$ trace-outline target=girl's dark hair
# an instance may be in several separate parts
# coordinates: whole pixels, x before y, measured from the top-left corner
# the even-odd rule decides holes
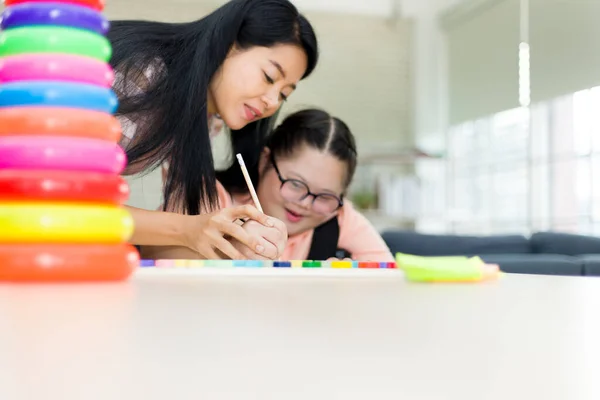
[[[288,115],[283,121],[264,141],[264,145],[270,149],[274,157],[290,157],[304,145],[330,154],[348,165],[344,185],[346,189],[351,182],[357,166],[357,151],[354,137],[349,128],[343,121],[320,109],[307,109]],[[249,192],[245,182],[240,183],[224,180],[218,175],[219,180],[230,193],[240,194]],[[257,187],[259,172],[257,163],[249,171],[253,184]]]
[[[144,67],[159,64],[161,72],[154,77],[145,93],[140,95],[126,95],[122,98],[116,114],[137,117],[142,125],[138,134],[126,151],[129,164],[143,163],[149,166],[146,172],[156,168],[165,160],[169,165],[164,194],[164,208],[170,205],[187,214],[199,214],[201,205],[210,211],[217,203],[215,174],[208,128],[207,101],[209,83],[234,45],[243,50],[256,46],[270,47],[280,44],[292,44],[301,47],[307,55],[307,68],[303,78],[309,76],[315,67],[318,59],[317,39],[310,24],[289,0],[232,0],[200,20],[186,23],[170,23],[139,21],[112,21],[108,37],[113,47],[112,67],[123,76],[123,82],[136,81],[140,76]],[[254,163],[262,141],[272,123],[272,117],[249,124],[240,130],[231,132],[233,153],[242,153],[250,164]]]

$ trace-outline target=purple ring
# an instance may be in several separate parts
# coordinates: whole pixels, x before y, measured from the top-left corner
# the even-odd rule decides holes
[[[110,25],[109,21],[100,13],[87,7],[80,6],[62,3],[24,3],[7,8],[2,15],[0,25],[2,30],[27,26],[42,25],[49,25],[71,27],[94,32],[102,35],[106,35],[109,29]]]

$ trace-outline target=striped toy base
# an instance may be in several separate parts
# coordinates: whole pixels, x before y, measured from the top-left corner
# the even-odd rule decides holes
[[[403,272],[397,269],[395,263],[381,262],[333,261],[313,261],[309,260],[277,261],[233,260],[140,260],[140,267],[135,271],[135,276],[254,276],[277,277],[371,277],[404,277]]]
[[[279,268],[283,269],[288,268],[322,268],[326,269],[330,268],[337,269],[396,269],[396,263],[392,262],[360,261],[325,261],[303,260],[279,261],[241,260],[186,260],[182,259],[178,260],[152,260],[144,259],[140,261],[140,267],[152,267],[167,268],[180,267],[197,268],[201,267],[214,268],[231,268],[235,267],[242,268]]]
[[[216,277],[224,276],[239,277],[301,277],[346,278],[404,278],[404,273],[398,269],[346,269],[324,268],[157,268],[151,267],[149,268],[137,268],[134,273],[134,277]]]

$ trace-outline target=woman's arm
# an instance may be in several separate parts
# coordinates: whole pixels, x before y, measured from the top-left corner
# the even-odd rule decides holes
[[[172,246],[186,246],[186,225],[190,216],[168,212],[146,210],[129,206],[125,206],[132,216],[134,221],[134,232],[130,242],[135,245],[146,245],[153,246],[157,245]]]
[[[140,249],[140,255],[142,259],[165,260],[165,259],[174,260],[186,260],[207,259],[192,249],[182,246],[142,246]],[[226,259],[228,257],[222,257]]]
[[[276,229],[269,228],[253,220],[250,220],[241,225],[246,232],[253,236],[262,238],[273,246],[277,248],[278,258],[284,252],[287,239],[287,230],[285,226],[281,221],[274,219]],[[144,246],[141,253],[143,258],[154,259],[203,259],[202,255],[189,248],[181,246]],[[233,238],[228,238],[228,241],[242,254],[244,258],[264,260],[268,260],[268,257],[259,256],[244,244]],[[223,259],[229,257],[219,257]]]
[[[279,256],[280,246],[274,245],[265,238],[250,234],[239,225],[236,221],[243,218],[249,218],[266,227],[277,230],[276,221],[249,205],[242,205],[219,210],[209,213],[191,216],[169,212],[144,210],[127,206],[134,220],[134,233],[130,243],[145,246],[171,246],[188,248],[199,254],[201,258],[212,259],[223,258],[223,255],[232,259],[259,258],[275,259]],[[231,244],[230,239],[236,239],[247,247],[250,251],[243,254]]]

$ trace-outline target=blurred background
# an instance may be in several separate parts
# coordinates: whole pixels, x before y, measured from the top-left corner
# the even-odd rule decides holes
[[[293,0],[317,28],[323,57],[315,73],[304,82],[283,108],[283,115],[308,106],[318,106],[347,121],[359,143],[360,166],[349,196],[379,229],[414,229],[423,233],[492,234],[514,233],[527,235],[544,229],[600,236],[600,136],[595,134],[600,130],[600,29],[600,0]],[[225,2],[213,0],[109,0],[106,14],[113,19],[126,18],[183,21],[200,18]],[[155,209],[161,201],[159,172],[132,179],[132,205]],[[221,134],[214,147],[220,164],[227,163],[227,137]]]

